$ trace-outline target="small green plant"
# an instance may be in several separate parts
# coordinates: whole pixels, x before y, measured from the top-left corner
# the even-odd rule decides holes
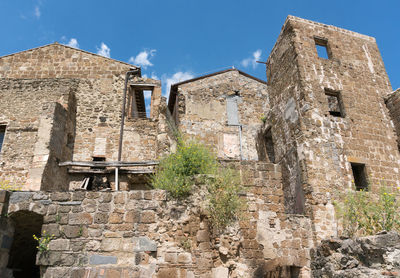
[[[61,221],[61,217],[58,213],[55,218],[56,223],[59,223]]]
[[[208,212],[211,222],[216,229],[220,230],[231,224],[236,219],[241,218],[241,213],[246,204],[244,199],[238,195],[245,190],[242,186],[239,173],[231,169],[221,169],[219,175],[216,175],[214,182],[210,183],[208,187],[209,192],[208,201],[209,199],[208,208]]]
[[[0,190],[15,191],[20,191],[22,190],[22,186],[20,185],[16,185],[9,182],[11,181],[5,180],[0,180]]]
[[[397,191],[391,190],[385,186],[380,188],[379,193],[373,193],[365,190],[357,191],[353,190],[345,193],[339,198],[342,201],[336,201],[335,204],[337,215],[343,226],[343,231],[345,235],[350,237],[357,236],[372,235],[384,230],[389,231],[394,230],[400,232],[400,197]]]
[[[180,243],[181,247],[186,251],[188,252],[191,251],[192,242],[191,241],[189,238],[185,238],[181,240]]]
[[[81,225],[78,232],[78,236],[81,237],[83,233],[83,226]]]
[[[43,231],[43,235],[42,237],[38,237],[35,235],[33,235],[33,238],[37,241],[38,245],[36,248],[37,248],[40,254],[47,253],[49,250],[49,244],[51,240],[55,238],[54,234],[50,235],[51,234],[46,234],[46,231]]]
[[[260,117],[260,120],[265,124],[267,119],[266,115],[262,114]]]

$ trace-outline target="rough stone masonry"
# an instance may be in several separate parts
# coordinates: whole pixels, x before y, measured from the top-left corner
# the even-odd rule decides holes
[[[328,239],[341,233],[337,224],[332,199],[338,192],[369,188],[376,192],[382,185],[397,186],[400,182],[399,119],[399,90],[393,92],[374,38],[332,26],[288,16],[266,64],[267,82],[235,69],[229,69],[173,84],[168,102],[161,94],[161,81],[141,77],[140,68],[129,64],[56,43],[9,55],[0,58],[0,183],[21,191],[0,191],[0,274],[5,277],[169,277],[319,277],[325,268],[333,275],[346,272],[346,265],[341,264],[340,268],[329,268],[329,262],[340,256],[359,267],[352,272],[363,271],[362,263],[369,261],[335,253],[347,243],[329,243]],[[240,170],[243,186],[248,188],[242,197],[247,199],[246,218],[236,223],[221,234],[216,234],[210,225],[204,212],[204,197],[207,193],[199,178],[191,198],[181,202],[170,199],[166,192],[152,189],[148,179],[159,159],[176,148],[176,130],[185,136],[195,138],[212,147],[223,165]],[[38,253],[32,235],[53,235],[48,252]],[[389,273],[398,266],[385,259],[376,273]],[[119,152],[120,129],[123,118],[123,141]],[[389,256],[397,256],[398,248],[394,245]],[[320,258],[330,248],[327,258]],[[322,240],[322,249],[316,249]]]

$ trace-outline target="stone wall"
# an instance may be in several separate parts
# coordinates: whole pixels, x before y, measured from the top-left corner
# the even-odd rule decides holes
[[[400,235],[395,232],[383,232],[377,235],[359,238],[349,239],[343,239],[335,238],[324,240],[321,243],[316,249],[312,251],[312,263],[311,265],[313,277],[317,278],[322,277],[347,277],[351,278],[384,277],[400,277]]]
[[[68,181],[65,170],[58,168],[58,161],[68,160],[72,159],[72,145],[68,145],[68,135],[73,142],[75,114],[75,94],[78,81],[70,79],[43,79],[39,80],[19,79],[0,79],[1,96],[0,111],[0,123],[6,125],[6,133],[1,152],[0,179],[24,190],[64,190],[68,188]]]
[[[400,179],[398,162],[400,158],[397,148],[396,139],[383,98],[391,89],[379,51],[373,38],[338,28],[289,16],[284,25],[281,33],[267,63],[270,98],[273,114],[271,120],[272,128],[274,132],[274,123],[280,123],[275,135],[276,139],[277,157],[282,159],[284,180],[287,172],[291,188],[288,192],[297,192],[288,203],[297,207],[298,201],[304,192],[304,213],[313,217],[316,231],[321,239],[336,233],[333,207],[330,202],[331,196],[339,191],[351,189],[355,179],[352,172],[352,165],[365,165],[365,177],[373,191],[377,190],[382,184],[391,185],[399,184]],[[342,111],[340,116],[329,111],[333,109],[328,102],[328,95],[336,95]],[[317,56],[316,45],[326,43],[328,59]],[[283,169],[288,164],[289,171]]]
[[[284,214],[280,167],[274,164],[250,162],[238,162],[233,165],[242,171],[243,183],[247,187],[248,210],[244,218],[221,234],[217,234],[212,228],[205,213],[204,199],[206,192],[200,183],[190,199],[178,202],[168,198],[163,190],[111,192],[12,192],[4,210],[11,221],[17,221],[21,214],[32,213],[43,216],[42,234],[54,234],[54,238],[50,243],[48,253],[37,256],[37,263],[41,268],[44,277],[95,277],[99,275],[118,275],[115,277],[229,277],[245,277],[262,276],[275,270],[277,266],[294,266],[306,273],[310,258],[309,251],[313,246],[310,218]]]
[[[76,100],[76,111],[71,127],[73,131],[68,144],[73,150],[66,158],[59,161],[71,160],[78,161],[91,161],[95,158],[103,158],[107,161],[116,161],[118,157],[118,149],[121,118],[122,97],[126,72],[131,69],[132,65],[55,43],[45,46],[6,56],[0,58],[0,77],[7,80],[15,78],[28,78],[39,84],[43,80],[56,80],[60,78],[71,78],[79,80],[74,88]],[[131,86],[138,83],[150,84],[153,88],[150,117],[146,118],[129,118],[127,108],[122,153],[122,160],[129,161],[156,160],[170,144],[165,116],[160,114],[162,107],[160,81],[143,78],[137,76],[128,83],[128,98],[131,91]],[[54,101],[52,95],[47,93],[44,87],[36,85],[35,89],[36,95],[30,90],[24,91],[22,102],[18,102],[21,98],[9,99],[1,103],[11,111],[20,111],[13,114],[12,120],[8,120],[10,124],[21,115],[25,117],[26,111],[32,107],[35,112],[40,106],[33,107],[40,95],[40,103],[44,101]],[[27,153],[23,155],[18,155],[19,172],[8,176],[15,180],[23,183],[29,170],[30,161],[36,147],[36,139],[33,135],[19,141],[27,147]],[[71,188],[78,187],[87,174],[70,174]],[[7,142],[12,133],[6,132],[5,152],[10,145]],[[12,90],[20,91],[17,86],[9,88],[12,97]],[[4,117],[0,111],[0,124]],[[127,182],[121,186],[129,187]],[[31,127],[37,129],[37,123]],[[39,189],[33,186],[28,189]],[[38,171],[34,168],[31,172]],[[27,155],[27,161],[23,159]],[[128,180],[125,175],[123,179]]]
[[[176,120],[179,130],[184,134],[195,137],[214,148],[220,158],[225,159],[259,160],[256,145],[257,133],[262,124],[261,118],[268,111],[269,107],[266,84],[262,81],[250,77],[237,70],[233,69],[213,74],[207,77],[201,77],[196,80],[176,86],[173,90],[176,90],[177,96],[177,101],[172,110]],[[228,99],[232,99],[232,101],[237,103],[237,111],[231,111],[238,120],[236,124],[231,124],[227,112]],[[239,129],[239,123],[241,126],[241,132]]]
[[[400,89],[397,89],[397,90],[390,94],[386,97],[386,105],[389,110],[392,122],[394,126],[397,137],[398,148],[400,151]]]
[[[73,78],[84,79],[76,93],[77,104],[76,127],[76,135],[74,143],[74,154],[73,159],[79,161],[91,161],[93,155],[96,138],[105,138],[102,134],[101,126],[106,126],[117,134],[119,130],[121,103],[125,73],[130,69],[131,65],[110,59],[62,45],[56,44],[52,44],[7,56],[0,57],[0,77],[5,78],[28,78],[32,79],[55,78]],[[113,149],[107,152],[115,153],[118,145],[118,141],[111,141],[107,146]]]

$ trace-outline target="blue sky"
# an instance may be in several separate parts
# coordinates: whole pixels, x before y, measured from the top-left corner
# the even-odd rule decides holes
[[[376,37],[393,89],[400,87],[400,38],[398,14],[400,7],[400,1],[306,1],[245,1],[171,0],[111,1],[71,0],[67,1],[43,0],[0,0],[0,56],[36,47],[56,41],[116,59],[142,66],[142,72],[150,77],[155,77],[163,81],[164,89],[170,84],[189,78],[234,66],[265,81],[265,65],[255,64],[254,60],[266,60],[278,36],[285,19],[289,14],[355,31],[364,34]]]

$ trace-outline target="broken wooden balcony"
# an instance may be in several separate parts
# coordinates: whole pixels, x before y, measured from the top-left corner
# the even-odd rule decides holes
[[[67,161],[65,162],[60,162],[59,165],[61,167],[71,167],[68,169],[68,173],[75,174],[105,174],[114,173],[116,168],[119,168],[119,174],[151,174],[155,171],[154,167],[160,163],[157,161],[145,161],[137,162],[115,161]]]

